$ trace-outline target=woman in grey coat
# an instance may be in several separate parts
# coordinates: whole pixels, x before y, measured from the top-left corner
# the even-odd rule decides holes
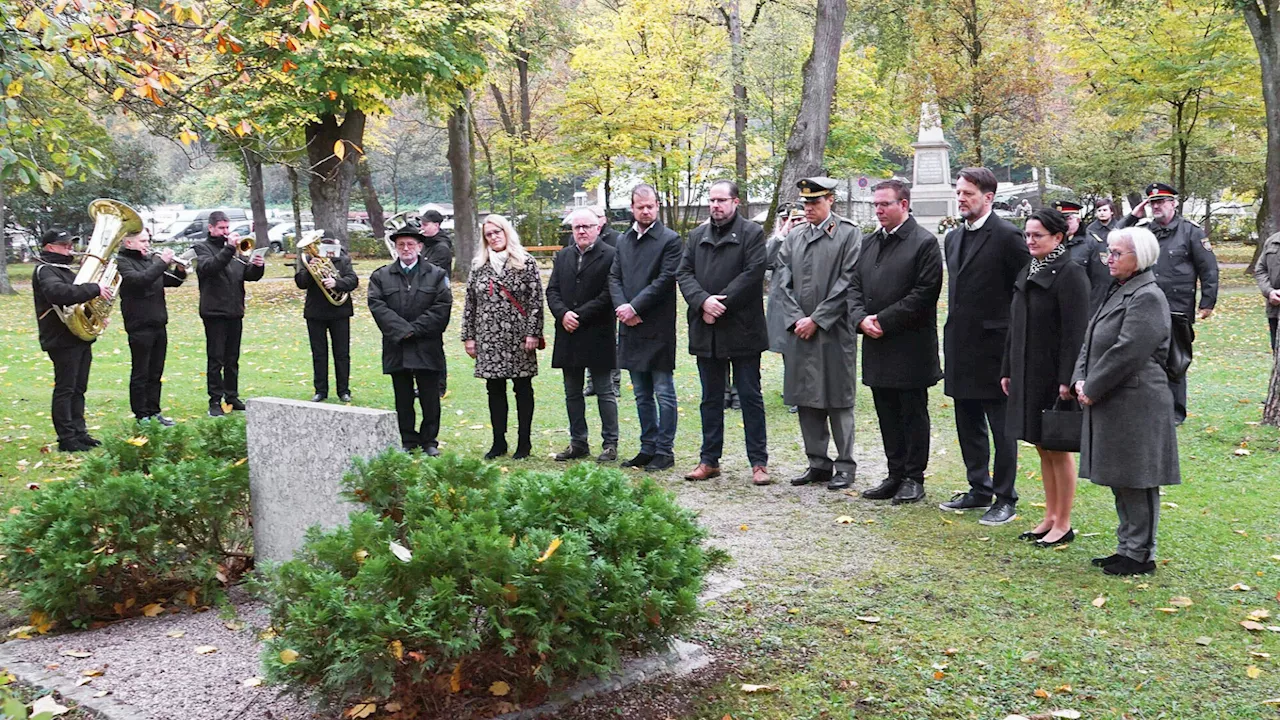
[[[1159,243],[1146,228],[1131,227],[1108,234],[1108,264],[1114,283],[1088,325],[1073,377],[1075,391],[1084,409],[1079,475],[1112,489],[1119,519],[1117,553],[1091,561],[1109,575],[1133,575],[1153,573],[1160,501],[1159,486],[1181,483],[1173,409],[1164,366],[1170,343],[1169,305],[1149,269],[1159,256]]]
[[[1266,302],[1266,313],[1268,320],[1272,351],[1277,352],[1277,328],[1280,321],[1280,231],[1267,238],[1255,265],[1254,274],[1258,287]]]

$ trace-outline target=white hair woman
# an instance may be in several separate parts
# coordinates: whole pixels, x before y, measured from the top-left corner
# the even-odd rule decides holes
[[[513,459],[524,459],[531,451],[531,429],[534,406],[532,379],[538,372],[536,351],[543,346],[543,291],[536,262],[520,244],[518,233],[506,217],[489,214],[482,224],[483,242],[473,264],[466,290],[462,337],[467,354],[476,360],[475,377],[486,379],[493,443],[485,458],[492,459],[507,453],[506,433],[508,414],[506,380],[511,379],[516,400],[518,437]]]
[[[1084,409],[1079,475],[1113,490],[1119,520],[1116,554],[1091,561],[1107,574],[1124,576],[1153,573],[1160,502],[1159,487],[1181,483],[1172,397],[1169,393],[1165,365],[1170,343],[1171,326],[1169,306],[1150,269],[1159,256],[1159,246],[1153,234],[1144,228],[1130,227],[1109,233],[1107,262],[1113,282],[1107,296],[1090,321],[1073,376],[1074,389]]]

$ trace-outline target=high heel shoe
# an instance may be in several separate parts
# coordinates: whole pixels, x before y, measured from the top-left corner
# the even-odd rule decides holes
[[[1033,541],[1038,541],[1048,534],[1048,530],[1038,533],[1033,530],[1022,533],[1016,538],[1020,540]]]
[[[1036,541],[1035,545],[1042,548],[1068,544],[1075,539],[1074,529],[1072,528],[1067,531],[1062,537],[1054,541],[1049,542],[1042,539]]]

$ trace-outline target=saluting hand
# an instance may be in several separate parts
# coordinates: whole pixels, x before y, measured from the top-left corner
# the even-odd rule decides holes
[[[1146,214],[1146,208],[1148,204],[1148,200],[1144,198],[1138,205],[1134,207],[1131,214],[1136,218],[1142,219]]]

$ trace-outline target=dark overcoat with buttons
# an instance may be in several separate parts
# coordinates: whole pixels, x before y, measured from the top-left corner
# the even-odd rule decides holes
[[[763,296],[763,280],[766,267],[765,244],[762,227],[736,214],[724,227],[716,227],[709,222],[699,226],[690,233],[677,277],[680,289],[688,305],[689,353],[698,357],[731,358],[758,355],[768,349],[769,341],[765,320]],[[703,321],[702,305],[711,295],[725,295],[726,312],[711,325]]]
[[[1171,325],[1168,304],[1152,273],[1146,270],[1134,276],[1110,294],[1088,324],[1071,383],[1084,380],[1084,392],[1094,403],[1084,408],[1079,474],[1099,485],[1123,488],[1148,488],[1181,482],[1172,396],[1169,390],[1164,364],[1169,349]]]
[[[1141,224],[1154,234],[1160,246],[1158,261],[1150,268],[1158,285],[1165,294],[1171,312],[1183,313],[1194,323],[1197,306],[1197,283],[1200,290],[1199,309],[1213,309],[1216,304],[1219,281],[1218,263],[1204,232],[1200,226],[1178,214],[1167,226],[1153,221],[1144,223],[1130,215],[1126,216],[1122,226],[1127,227]]]
[[[1001,376],[1010,378],[1006,423],[1011,436],[1037,445],[1041,438],[1041,411],[1053,406],[1060,385],[1070,385],[1089,315],[1089,285],[1085,271],[1067,252],[1029,278],[1025,267],[1015,283]]]
[[[674,371],[676,358],[676,277],[683,254],[683,246],[677,233],[669,229],[660,221],[655,221],[643,235],[638,236],[634,227],[625,232],[618,241],[610,278],[611,299],[615,308],[628,303],[643,321],[635,326],[618,325],[617,367],[638,371]]]
[[[866,239],[850,285],[849,298],[851,326],[861,332],[858,326],[868,316],[875,315],[884,333],[880,338],[862,337],[862,381],[866,386],[898,389],[925,388],[936,384],[942,377],[937,329],[937,306],[943,281],[942,256],[936,237],[910,217],[892,235],[882,227]]]
[[[367,302],[370,311],[383,336],[382,353],[384,374],[408,370],[442,371],[445,366],[443,334],[450,320],[452,297],[447,272],[420,258],[412,273],[406,274],[397,260],[378,269],[370,276]]]
[[[547,304],[555,322],[555,341],[552,353],[552,368],[614,368],[616,364],[616,320],[609,288],[609,275],[615,255],[615,248],[598,239],[584,255],[572,244],[558,251],[553,258],[553,267],[545,292]],[[569,310],[577,313],[579,326],[572,334],[563,328],[562,319]]]

